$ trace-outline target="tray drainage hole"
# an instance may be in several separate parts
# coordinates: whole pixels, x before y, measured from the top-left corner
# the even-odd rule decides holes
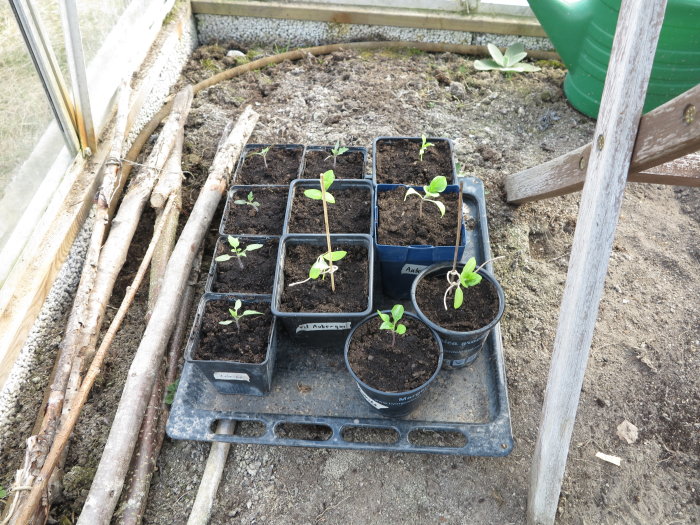
[[[233,434],[234,436],[255,438],[263,436],[266,432],[266,426],[262,421],[254,420],[232,420],[235,424],[235,428]],[[210,431],[216,434],[217,427],[220,420],[214,420],[210,427]]]
[[[349,426],[343,428],[341,432],[342,439],[347,442],[357,443],[380,444],[393,444],[398,442],[399,438],[399,432],[392,428],[355,426]]]
[[[437,430],[429,429],[418,429],[409,432],[408,437],[409,442],[415,446],[443,447],[444,448],[463,448],[467,443],[467,439],[465,435],[458,431]]]
[[[330,439],[333,433],[331,428],[326,425],[295,423],[286,422],[275,426],[274,430],[277,437],[287,439],[293,439],[309,441],[326,441]]]

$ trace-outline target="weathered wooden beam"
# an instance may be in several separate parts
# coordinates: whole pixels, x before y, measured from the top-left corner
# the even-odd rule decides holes
[[[652,182],[658,184],[673,184],[698,186],[698,178],[691,173],[671,175],[666,168],[659,168],[655,171],[650,169],[699,150],[700,150],[700,115],[695,114],[700,106],[700,84],[645,115],[641,119],[632,159],[629,178],[629,182]],[[508,203],[519,204],[570,193],[582,189],[590,154],[591,143],[543,164],[506,177],[505,184]]]
[[[529,525],[549,525],[554,523],[567,456],[589,352],[615,233],[655,51],[664,17],[666,0],[624,0],[621,6],[601,103],[600,117],[595,130],[595,146],[591,153],[573,243],[539,429],[531,470],[527,512]]]
[[[434,11],[403,10],[380,8],[352,6],[250,1],[242,0],[192,0],[191,5],[194,14],[207,14],[233,16],[317,21],[338,24],[357,24],[449,30],[471,32],[482,32],[542,37],[547,36],[536,19],[516,16],[445,13],[438,13]]]

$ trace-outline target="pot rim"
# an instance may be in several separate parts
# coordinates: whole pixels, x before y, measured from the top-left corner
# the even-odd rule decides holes
[[[416,292],[419,282],[429,274],[452,267],[452,262],[440,262],[429,266],[417,275],[412,284],[410,293],[412,304],[419,318],[435,331],[442,334],[451,335],[460,335],[469,334],[478,335],[489,332],[502,318],[505,308],[505,298],[503,290],[497,279],[489,272],[482,268],[478,273],[488,280],[496,289],[499,301],[499,307],[496,316],[486,325],[478,329],[469,331],[457,331],[444,328],[427,317],[420,308],[416,299]],[[466,264],[462,262],[458,262],[456,267],[461,268]]]
[[[416,315],[410,312],[404,312],[404,316],[408,316],[417,321],[424,323],[430,331],[438,348],[439,354],[438,362],[435,370],[428,380],[417,387],[408,391],[396,392],[388,392],[380,390],[370,386],[359,378],[351,367],[348,357],[350,343],[355,332],[359,327],[371,321],[379,315],[375,312],[364,319],[354,327],[351,330],[347,337],[344,347],[344,359],[346,367],[354,380],[364,389],[374,394],[404,396],[412,394],[420,391],[435,380],[442,367],[444,354],[442,342],[436,331]],[[392,310],[382,310],[382,313],[390,313]]]

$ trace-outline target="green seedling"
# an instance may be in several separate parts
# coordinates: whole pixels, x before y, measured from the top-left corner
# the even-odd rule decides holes
[[[391,310],[391,315],[378,311],[377,312],[382,322],[379,329],[390,330],[392,333],[392,342],[391,347],[395,346],[396,339],[396,335],[403,335],[406,331],[406,326],[399,323],[404,314],[404,307],[400,304],[395,304]]]
[[[252,191],[247,194],[246,200],[240,199],[234,200],[234,204],[241,205],[249,205],[257,212],[260,206],[259,202],[255,201],[254,195]]]
[[[262,157],[264,162],[265,167],[267,170],[268,166],[266,158],[269,152],[271,147],[269,146],[267,147],[262,149],[258,152],[251,153],[250,155],[253,156],[258,155]]]
[[[332,194],[327,191],[335,180],[335,178],[333,170],[328,170],[321,175],[323,178],[323,184],[325,192],[325,203],[335,204],[335,200]],[[315,200],[323,200],[323,196],[324,192],[319,189],[308,189],[304,191],[304,195],[309,198]]]
[[[242,304],[241,300],[236,300],[235,304],[233,309],[229,308],[229,313],[232,318],[224,321],[219,321],[219,324],[224,325],[229,325],[234,322],[235,322],[238,332],[240,332],[240,321],[243,317],[248,316],[259,315],[263,315],[262,312],[257,311],[253,310],[245,310],[241,313],[239,313],[239,309],[241,308]]]
[[[3,499],[7,497],[8,493],[8,491],[2,486],[0,486],[0,499]]]
[[[513,44],[507,48],[504,54],[493,44],[488,43],[487,46],[492,59],[475,60],[474,65],[475,69],[483,71],[492,70],[498,70],[507,74],[511,74],[515,72],[532,72],[539,71],[540,68],[531,64],[520,62],[527,56],[523,44],[519,43]]]
[[[326,160],[332,157],[333,159],[333,168],[335,169],[336,168],[336,164],[337,158],[338,157],[348,151],[349,148],[345,147],[340,147],[339,142],[340,141],[337,141],[334,148],[331,149],[331,155],[330,155],[323,160]]]
[[[337,271],[338,267],[331,263],[341,260],[347,255],[346,251],[339,250],[337,251],[326,252],[319,256],[309,270],[309,277],[305,280],[289,284],[290,287],[307,282],[310,280],[317,280],[320,276],[323,281],[326,275],[330,275]]]
[[[427,139],[424,133],[421,136],[422,143],[419,152],[419,157],[421,162],[423,161],[423,157],[429,147],[433,147],[434,145],[433,143],[427,142]]]
[[[426,201],[431,202],[437,206],[442,216],[444,216],[446,210],[445,206],[441,201],[435,200],[447,187],[447,179],[443,176],[437,176],[432,180],[428,186],[423,186],[424,194],[422,195],[413,188],[409,188],[404,196],[404,202],[409,195],[417,195],[420,199],[419,215],[422,219],[423,213],[423,202]]]
[[[166,393],[163,402],[168,405],[172,405],[174,401],[175,395],[179,385],[179,379],[174,382],[169,384],[166,389]]]
[[[247,257],[248,252],[262,248],[263,244],[250,244],[246,247],[242,247],[238,238],[232,236],[228,236],[228,242],[230,246],[232,255],[226,254],[221,255],[215,258],[215,261],[220,262],[227,262],[235,256],[241,269],[245,269],[242,261],[242,257]]]
[[[447,275],[447,279],[450,284],[444,295],[444,306],[447,311],[447,296],[454,290],[453,308],[458,309],[462,306],[464,297],[463,288],[467,288],[478,285],[482,280],[482,276],[477,272],[484,266],[476,267],[476,261],[475,257],[471,257],[465,264],[461,272],[452,269]]]

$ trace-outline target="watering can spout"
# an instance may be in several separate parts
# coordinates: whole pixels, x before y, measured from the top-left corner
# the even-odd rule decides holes
[[[591,0],[528,0],[531,9],[536,16],[568,69],[573,69],[592,16]]]

